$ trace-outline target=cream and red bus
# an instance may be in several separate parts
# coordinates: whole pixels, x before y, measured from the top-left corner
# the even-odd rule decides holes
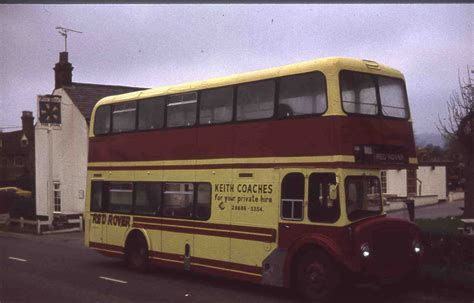
[[[103,98],[96,104],[91,118],[87,188],[85,245],[105,255],[124,258],[131,269],[144,270],[151,264],[210,274],[281,287],[293,287],[308,299],[325,300],[329,299],[344,276],[381,280],[399,279],[415,271],[422,253],[418,228],[413,223],[386,217],[382,203],[380,173],[382,169],[416,167],[417,161],[404,77],[399,71],[372,61],[343,58],[326,58],[209,80],[156,88]]]

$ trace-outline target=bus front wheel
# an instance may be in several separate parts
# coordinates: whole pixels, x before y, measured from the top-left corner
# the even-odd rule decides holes
[[[125,257],[127,265],[132,270],[140,272],[147,272],[149,268],[149,257],[148,246],[145,239],[141,236],[133,236],[127,243],[125,251]]]
[[[306,253],[302,256],[298,265],[297,276],[297,289],[299,293],[306,301],[313,302],[330,302],[333,298],[340,281],[340,273],[338,268],[334,262],[325,254],[319,251],[314,251]]]

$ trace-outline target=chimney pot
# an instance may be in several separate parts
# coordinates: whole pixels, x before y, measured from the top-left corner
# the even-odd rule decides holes
[[[22,118],[21,116],[22,124],[22,129],[29,134],[33,131],[34,127],[34,119],[33,115],[31,111],[22,111]]]
[[[56,89],[73,84],[72,83],[72,70],[74,69],[71,63],[68,62],[68,52],[61,52],[59,58],[59,62],[55,64],[54,70],[55,72],[55,89]]]

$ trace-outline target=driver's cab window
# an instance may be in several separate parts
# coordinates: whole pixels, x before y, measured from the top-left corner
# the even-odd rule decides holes
[[[303,174],[299,173],[289,173],[283,178],[281,188],[281,218],[287,220],[299,221],[303,219],[304,184],[305,180]]]
[[[371,216],[380,214],[382,210],[382,204],[380,183],[378,178],[370,176],[350,176],[345,179],[346,197],[346,210],[348,218],[352,221]]]
[[[335,174],[331,173],[312,173],[309,178],[309,191],[308,216],[311,221],[316,222],[328,222],[332,223],[337,221],[340,215],[338,188]]]

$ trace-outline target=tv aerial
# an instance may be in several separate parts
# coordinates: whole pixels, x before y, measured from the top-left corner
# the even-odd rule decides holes
[[[83,32],[79,31],[62,27],[58,26],[56,28],[60,34],[64,37],[65,41],[65,50],[67,53],[67,40],[68,32],[78,33],[82,33]]]

